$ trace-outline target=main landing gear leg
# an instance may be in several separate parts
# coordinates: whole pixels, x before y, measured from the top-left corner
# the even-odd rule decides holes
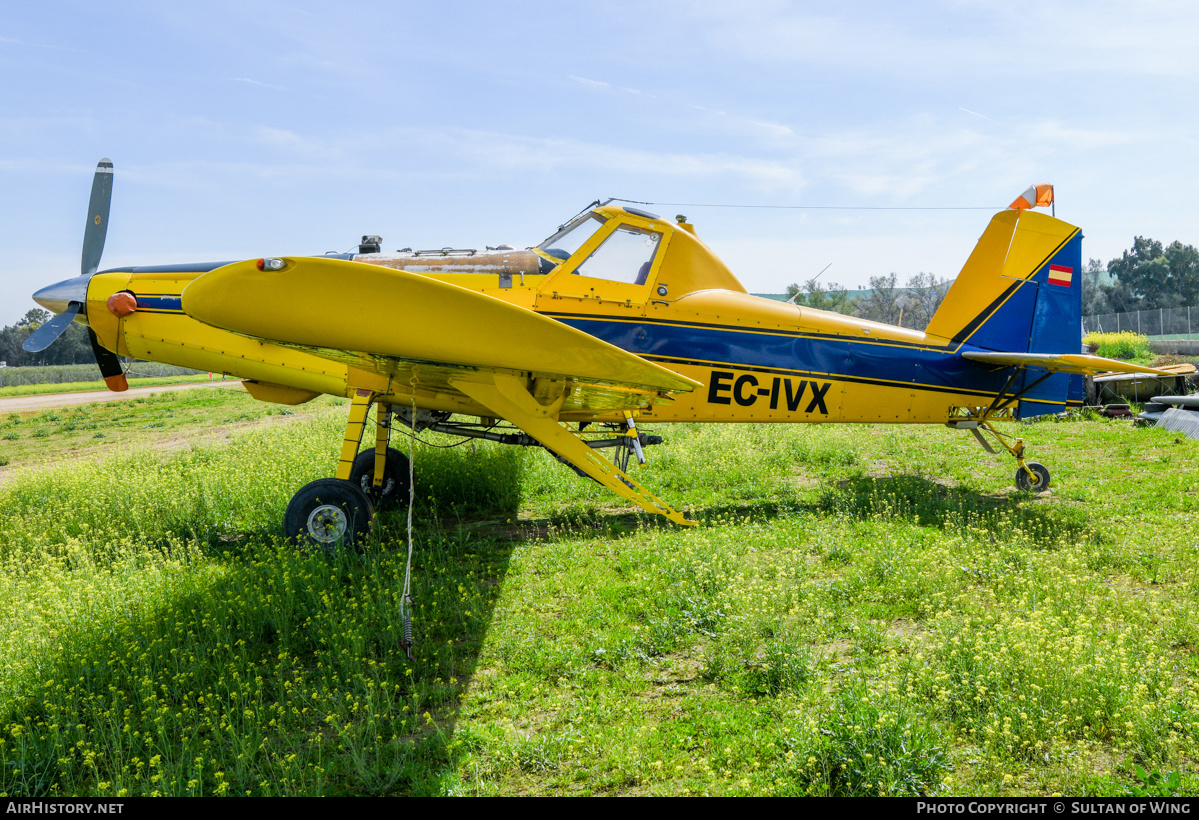
[[[367,416],[375,395],[370,390],[358,389],[353,397],[337,471],[337,478],[343,480],[349,480],[352,474],[355,460],[359,450]]]
[[[374,448],[362,451],[354,458],[350,480],[358,485],[378,508],[397,500],[406,500],[409,494],[409,461],[406,455],[389,446],[394,414],[389,405],[377,404],[377,422]]]
[[[376,439],[373,462],[372,481],[372,490],[381,495],[383,487],[387,454],[391,430],[390,426],[391,412],[389,407],[380,403],[377,407]]]
[[[373,525],[374,505],[360,485],[350,480],[369,409],[376,395],[368,390],[358,390],[352,401],[336,478],[317,480],[302,487],[290,501],[284,516],[284,532],[289,539],[330,552],[340,545],[362,544]]]

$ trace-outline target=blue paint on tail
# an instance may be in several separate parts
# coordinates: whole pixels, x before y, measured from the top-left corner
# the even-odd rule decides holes
[[[1081,243],[1082,235],[1079,231],[1032,277],[1030,284],[1036,284],[1036,301],[1031,320],[1031,331],[1026,351],[1034,353],[1077,353],[1081,351],[1082,324],[1081,319],[1082,282]],[[1017,418],[1063,411],[1067,401],[1082,399],[1084,377],[1070,374],[1055,374],[1042,382],[1025,397],[1056,402],[1051,405],[1020,402],[1017,411]],[[1022,383],[1030,384],[1044,374],[1039,371],[1025,371]],[[1051,272],[1059,283],[1068,276],[1068,285],[1049,281]]]
[[[1025,352],[1032,333],[1032,325],[1039,288],[1035,282],[1013,280],[1010,289],[1005,295],[1005,301],[969,338],[969,343],[985,350],[1008,352]]]
[[[1000,297],[963,330],[959,338],[966,338],[968,346],[990,351],[1063,354],[1081,352],[1081,303],[1082,299],[1081,232],[1076,232],[1057,249],[1032,276],[1024,280],[1013,279]],[[1023,398],[1040,400],[1035,403],[1021,399],[1015,410],[1017,418],[1060,412],[1068,401],[1081,401],[1084,392],[1083,377],[1069,374],[1054,374],[1040,382]],[[1044,376],[1044,370],[1026,369],[1013,386],[1012,392],[1020,392]]]

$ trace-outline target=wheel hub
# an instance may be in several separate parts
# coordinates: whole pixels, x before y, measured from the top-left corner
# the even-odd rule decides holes
[[[377,488],[373,487],[373,475],[369,474],[362,478],[361,483],[361,488],[364,493],[371,494],[378,490],[379,495],[386,497],[391,494],[395,481],[393,477],[385,476],[381,487]]]
[[[349,527],[348,518],[342,508],[332,505],[321,505],[314,509],[308,517],[307,524],[307,531],[312,538],[322,543],[333,543],[344,537]]]

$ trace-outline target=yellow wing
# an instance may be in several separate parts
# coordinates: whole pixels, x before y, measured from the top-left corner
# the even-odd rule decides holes
[[[202,322],[241,334],[291,345],[361,368],[407,381],[418,367],[422,386],[462,393],[452,384],[471,372],[530,373],[534,378],[557,379],[568,383],[562,411],[637,409],[662,394],[691,391],[701,384],[575,329],[499,299],[416,273],[335,259],[285,257],[281,270],[259,270],[254,261],[239,262],[208,273],[188,285],[181,296],[184,311]]]
[[[693,391],[697,382],[532,311],[486,295],[414,273],[337,259],[287,258],[279,270],[259,270],[255,261],[237,263],[209,272],[188,285],[182,293],[182,309],[197,320],[239,334],[289,345],[397,379],[405,390],[413,379],[422,391],[460,397],[512,423],[590,477],[646,510],[684,525],[693,523],[596,453],[576,431],[563,424],[572,411],[609,412],[638,410],[671,392]]]

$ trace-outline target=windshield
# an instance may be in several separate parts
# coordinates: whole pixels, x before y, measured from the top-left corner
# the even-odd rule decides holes
[[[637,285],[645,284],[661,239],[661,233],[622,224],[573,272],[577,275],[621,282]]]
[[[537,247],[546,254],[563,260],[567,259],[585,243],[605,223],[605,218],[598,214],[592,213],[569,224],[557,232]]]

